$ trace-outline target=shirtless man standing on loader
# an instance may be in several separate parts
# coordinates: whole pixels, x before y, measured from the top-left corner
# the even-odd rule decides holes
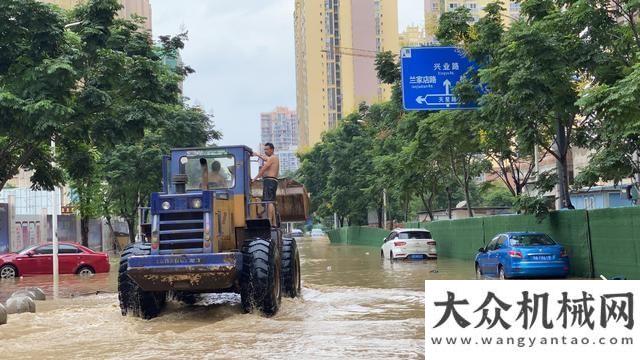
[[[264,145],[264,155],[255,152],[251,155],[258,157],[264,161],[263,165],[260,169],[257,175],[253,180],[255,181],[262,177],[263,180],[263,194],[262,201],[276,201],[276,195],[278,184],[277,178],[279,174],[279,158],[274,153],[274,146],[271,142]],[[275,210],[273,206],[269,206],[269,217],[272,221],[272,224],[275,225]]]

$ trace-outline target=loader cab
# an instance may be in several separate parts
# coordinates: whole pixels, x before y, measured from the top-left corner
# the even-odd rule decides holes
[[[250,163],[251,149],[245,146],[225,146],[227,147],[173,149],[169,156],[163,157],[163,191],[151,195],[148,224],[145,236],[151,244],[151,253],[160,255],[182,253],[214,253],[237,250],[243,238],[248,211],[248,200],[250,196]]]
[[[172,149],[170,156],[164,156],[163,167],[163,192],[167,194],[175,194],[211,191],[249,196],[250,176],[250,163],[251,149],[244,146],[229,146],[227,147],[188,149]],[[176,175],[186,174],[186,181],[182,190],[180,182],[176,182]]]

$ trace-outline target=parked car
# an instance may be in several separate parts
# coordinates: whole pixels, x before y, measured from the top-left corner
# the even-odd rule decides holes
[[[290,232],[291,237],[296,238],[300,238],[304,236],[304,234],[302,230],[298,229],[293,229],[291,233]]]
[[[53,244],[30,245],[17,252],[0,255],[0,278],[6,279],[21,276],[48,274],[53,274]],[[107,254],[94,251],[78,244],[67,242],[60,242],[58,248],[59,274],[71,274],[88,275],[109,272],[110,268],[109,259]]]
[[[320,229],[315,228],[317,229],[312,229],[311,233],[311,237],[324,237],[325,235],[325,233]]]
[[[536,277],[547,278],[552,277],[565,278],[569,272],[569,259],[565,248],[546,234],[537,232],[509,232],[496,235],[485,247],[480,248],[475,258],[476,274],[478,278],[484,276],[497,277],[501,279],[516,278],[532,278]]]
[[[387,237],[383,239],[383,244],[381,248],[381,256],[390,260],[399,259],[424,259],[437,257],[436,245],[436,241],[432,239],[430,231],[423,229],[394,229]]]

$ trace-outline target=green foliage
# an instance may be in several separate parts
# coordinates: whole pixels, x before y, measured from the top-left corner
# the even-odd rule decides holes
[[[357,174],[362,174],[364,169],[370,165],[364,157],[361,146],[363,141],[361,125],[357,114],[353,114],[342,122],[341,126],[334,131],[324,134],[322,146],[316,147],[302,157],[301,179],[311,193],[312,205],[312,210],[322,217],[330,217],[335,211],[341,219],[348,218],[355,223],[364,223],[363,219],[366,215],[366,204],[363,209],[363,198],[362,194],[366,185],[352,175]]]
[[[510,190],[503,186],[499,186],[492,183],[486,183],[481,185],[480,194],[481,192],[481,205],[488,207],[512,207],[514,204],[517,198],[513,196]]]
[[[576,182],[580,186],[592,186],[600,180],[611,180],[617,183],[640,174],[640,161],[636,155],[640,152],[640,62],[632,68],[632,72],[622,79],[611,85],[604,84],[587,91],[579,103],[589,115],[592,127],[590,132],[585,139],[585,145],[595,151],[590,163],[578,177]]]
[[[466,7],[462,6],[452,11],[446,12],[440,16],[439,25],[435,35],[438,40],[444,45],[454,45],[462,43],[469,39],[472,36],[470,32],[471,28],[470,24],[473,20],[471,14],[471,10]]]
[[[66,55],[70,48],[64,36],[64,17],[52,7],[33,0],[5,0],[0,3],[0,120],[0,191],[7,181],[17,174],[20,168],[35,170],[32,180],[35,188],[49,190],[63,181],[62,172],[51,167],[50,142],[67,124],[73,111],[70,105],[73,87],[77,80],[77,74]]]
[[[186,106],[178,85],[193,69],[182,65],[173,70],[163,64],[162,57],[175,56],[184,46],[187,33],[161,37],[159,47],[153,44],[150,34],[141,27],[141,19],[129,20],[117,19],[116,15],[121,6],[118,0],[90,0],[65,14],[57,8],[31,0],[7,0],[0,4],[0,93],[0,188],[21,168],[34,169],[34,187],[50,189],[62,182],[65,176],[76,194],[76,204],[81,216],[83,243],[87,242],[89,218],[101,216],[120,216],[128,221],[133,235],[137,207],[146,204],[150,193],[160,189],[161,157],[172,147],[203,146],[221,135],[212,128],[209,116],[200,109]],[[56,140],[57,160],[62,169],[52,167],[50,141]]]
[[[545,219],[549,214],[549,208],[548,201],[545,197],[537,196],[522,195],[517,198],[515,202],[514,207],[519,213],[529,214],[534,215],[539,222]]]
[[[378,75],[378,77],[383,83],[388,84],[394,84],[399,81],[401,77],[399,64],[396,59],[398,57],[390,51],[385,51],[377,54],[375,61],[375,69]]]
[[[572,208],[569,195],[569,154],[573,145],[593,149],[592,160],[575,179],[575,186],[590,186],[602,180],[620,181],[640,173],[640,160],[634,155],[640,153],[640,31],[637,20],[640,10],[639,1],[616,0],[613,7],[608,0],[549,1],[545,0],[522,0],[520,17],[505,29],[503,21],[503,2],[490,3],[484,9],[485,15],[473,25],[470,11],[463,7],[441,15],[437,36],[441,44],[459,46],[480,66],[480,70],[470,69],[453,91],[462,100],[480,104],[479,111],[403,112],[399,88],[400,72],[395,56],[390,53],[377,54],[376,69],[381,82],[395,85],[390,102],[368,107],[362,106],[336,129],[328,132],[321,143],[303,157],[302,181],[315,191],[314,207],[328,217],[336,208],[335,185],[342,201],[339,206],[341,216],[354,216],[354,211],[379,208],[380,194],[384,188],[389,195],[390,218],[425,208],[428,213],[447,204],[446,188],[450,189],[455,203],[463,197],[470,205],[507,206],[542,217],[548,212],[551,201],[535,194],[547,194],[558,186],[563,207]],[[536,174],[536,158],[554,157],[558,165],[555,169]],[[501,180],[501,186],[476,185],[475,176],[487,171]],[[355,133],[350,129],[358,122],[363,130]],[[359,147],[348,155],[343,149],[352,151],[354,142]],[[366,188],[361,184],[359,179],[366,179]],[[338,180],[343,177],[349,180],[343,183]]]

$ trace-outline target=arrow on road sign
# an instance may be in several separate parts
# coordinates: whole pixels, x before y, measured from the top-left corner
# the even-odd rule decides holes
[[[424,104],[422,103],[426,104],[427,102],[426,96],[427,98],[426,94],[425,96],[419,96],[416,98],[416,102],[419,104]]]
[[[451,83],[447,78],[443,83],[443,84],[445,87],[445,93],[446,95],[450,95],[450,89]]]

